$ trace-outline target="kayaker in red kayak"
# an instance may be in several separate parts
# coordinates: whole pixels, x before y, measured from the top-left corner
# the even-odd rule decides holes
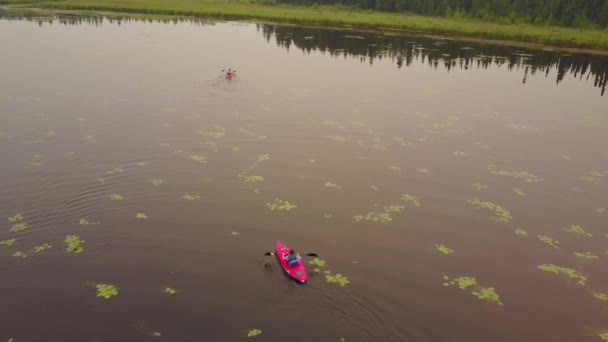
[[[301,257],[299,253],[297,255],[293,249],[289,249],[289,254],[287,253],[283,253],[283,260],[290,266],[295,266],[299,265],[301,261]]]

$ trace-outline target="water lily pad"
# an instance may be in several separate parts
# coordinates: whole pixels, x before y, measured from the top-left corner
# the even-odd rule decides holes
[[[18,213],[12,216],[8,217],[8,221],[11,222],[16,222],[20,221],[24,219],[24,216],[20,213]]]
[[[82,245],[86,242],[85,241],[80,239],[78,235],[68,235],[64,241],[66,245],[66,250],[68,253],[73,252],[77,254],[83,252],[84,249]]]
[[[13,225],[10,229],[11,232],[17,232],[25,230],[29,227],[28,226],[25,222],[21,222]]]
[[[154,186],[158,186],[162,184],[163,182],[163,180],[158,179],[154,179],[151,181]]]
[[[512,218],[511,213],[500,205],[489,201],[484,201],[477,199],[479,198],[474,198],[474,199],[467,201],[477,209],[484,209],[492,211],[493,215],[491,216],[492,220],[499,222],[509,222]]]
[[[435,250],[440,253],[442,254],[449,255],[454,254],[455,252],[454,250],[444,245],[440,244],[435,244]]]
[[[14,245],[14,244],[16,241],[16,239],[6,239],[8,240],[4,240],[0,241],[0,246],[4,245],[5,246],[10,246]]]
[[[259,335],[262,334],[263,331],[260,329],[253,329],[249,331],[248,330],[247,337],[254,337]]]
[[[52,248],[52,245],[45,243],[45,244],[37,246],[34,247],[34,251],[37,253],[41,252],[48,249]]]
[[[576,280],[579,285],[586,285],[587,277],[584,275],[571,268],[560,266],[553,264],[543,264],[536,267],[543,271],[563,275],[570,279]]]
[[[257,161],[260,162],[266,161],[270,159],[270,154],[261,154],[257,156]]]
[[[538,239],[542,242],[546,244],[551,246],[556,249],[559,249],[558,245],[559,243],[559,241],[552,238],[548,236],[544,235],[537,235]]]
[[[82,218],[79,220],[79,224],[82,225],[93,225],[100,224],[100,222],[89,222],[86,218]]]
[[[393,221],[391,215],[387,212],[369,212],[363,215],[357,215],[353,216],[355,222],[359,222],[364,220],[373,222],[386,223]]]
[[[338,273],[334,275],[326,274],[325,277],[327,282],[330,283],[334,283],[342,287],[344,287],[348,284],[350,283],[349,279],[341,274],[339,273]]]
[[[12,254],[13,257],[24,258],[26,258],[28,255],[25,253],[21,251],[17,251]]]
[[[580,235],[588,237],[592,237],[592,234],[588,232],[582,227],[579,225],[571,225],[568,227],[563,227],[562,229],[566,231],[571,233]]]
[[[488,167],[488,171],[492,174],[504,176],[508,176],[518,180],[522,180],[528,183],[538,183],[543,181],[543,178],[537,176],[531,173],[523,171],[517,171],[501,170],[494,164],[489,164]]]
[[[478,183],[474,183],[473,185],[472,183],[473,188],[478,191],[483,191],[488,189],[488,185],[486,185]]]
[[[400,172],[401,172],[401,168],[397,166],[391,165],[387,167],[389,170]]]
[[[416,196],[409,194],[402,194],[401,199],[401,201],[408,202],[412,204],[417,207],[419,207],[421,206],[420,202]]]
[[[241,148],[237,146],[233,146],[235,147],[231,147],[231,151],[234,152],[240,152]]]
[[[110,197],[111,200],[116,201],[121,201],[125,199],[125,197],[123,195],[119,194],[111,194]]]
[[[156,330],[153,334],[153,336],[158,337],[162,336],[161,335],[161,332],[157,331]]]
[[[138,219],[146,219],[149,217],[144,213],[136,213],[135,218]]]
[[[106,171],[105,174],[110,175],[118,174],[119,173],[123,173],[125,171],[124,168],[120,167],[117,167],[111,170]]]
[[[291,203],[288,201],[276,198],[271,202],[266,203],[266,205],[270,210],[275,211],[289,211],[297,207],[296,205]]]
[[[265,181],[263,180],[265,179],[261,176],[253,175],[249,175],[245,173],[241,174],[240,173],[237,177],[242,181],[246,183],[257,183]]]
[[[430,174],[431,172],[430,170],[423,168],[416,168],[416,171],[420,173],[426,174]]]
[[[313,260],[309,261],[309,264],[320,267],[325,267],[326,265],[326,261],[322,259],[318,258],[314,258]]]
[[[514,233],[518,236],[523,237],[527,237],[528,235],[527,231],[526,231],[522,229],[518,228],[514,230]]]
[[[178,294],[179,291],[178,291],[174,289],[169,287],[165,287],[163,291],[167,294],[172,295]]]
[[[370,189],[374,191],[379,191],[379,188],[377,186],[373,185],[369,187],[371,188]]]
[[[501,306],[505,305],[501,300],[494,287],[484,287],[479,285],[475,277],[465,276],[458,277],[453,279],[448,276],[444,275],[443,277],[444,281],[443,285],[447,287],[456,286],[463,290],[469,290],[471,294],[481,300],[495,304]]]
[[[522,189],[516,188],[511,189],[514,190],[512,191],[518,195],[523,196],[524,196],[527,194],[521,190]]]
[[[597,292],[593,292],[593,296],[598,299],[604,301],[608,301],[608,293]]]
[[[116,286],[108,284],[95,284],[97,291],[97,297],[107,299],[118,295],[118,290],[119,290]]]
[[[596,208],[595,210],[598,214],[602,214],[607,211],[606,210],[605,208]]]
[[[324,187],[329,188],[340,188],[342,187],[334,183],[330,182],[325,182]]]
[[[201,198],[201,196],[193,194],[185,194],[181,196],[181,198],[187,200],[192,200],[190,201],[196,200]]]
[[[578,258],[584,259],[591,260],[599,259],[599,256],[590,252],[575,252],[574,255]]]
[[[239,235],[239,233],[235,231],[233,231],[232,230],[231,235],[235,236]]]
[[[207,163],[207,159],[206,157],[201,155],[194,154],[189,157],[189,158],[194,161],[202,164]]]

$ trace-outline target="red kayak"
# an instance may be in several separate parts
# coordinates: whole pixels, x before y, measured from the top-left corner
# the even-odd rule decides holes
[[[289,254],[290,248],[280,241],[276,241],[275,246],[275,253],[284,271],[291,277],[301,283],[305,282],[307,278],[306,270],[304,266],[301,261],[298,265],[292,266],[288,265],[286,261],[283,258],[283,254]]]

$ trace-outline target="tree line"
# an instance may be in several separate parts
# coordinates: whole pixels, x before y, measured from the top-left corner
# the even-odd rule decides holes
[[[608,27],[608,0],[275,0],[279,2],[303,5],[340,5],[370,10],[393,12],[406,12],[445,17],[468,17],[507,23],[528,22],[526,23],[556,25],[574,27],[587,27],[591,26],[602,27]]]

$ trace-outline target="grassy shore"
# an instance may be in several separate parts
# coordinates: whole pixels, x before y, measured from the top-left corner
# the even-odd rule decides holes
[[[444,18],[417,15],[364,11],[332,6],[313,6],[267,5],[239,0],[71,0],[61,0],[57,1],[35,2],[33,6],[60,9],[116,11],[118,12],[223,18],[228,19],[253,19],[319,25],[356,27],[386,30],[403,30],[429,32],[445,34],[522,41],[568,47],[581,47],[608,50],[608,29],[578,29],[550,26],[539,26],[523,24],[502,24],[466,19]],[[12,0],[16,2],[29,2],[26,0]]]

